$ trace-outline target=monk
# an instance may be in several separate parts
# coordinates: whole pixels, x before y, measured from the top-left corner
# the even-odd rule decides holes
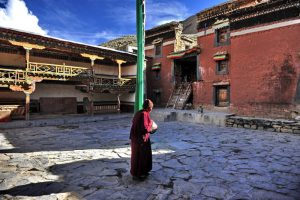
[[[131,145],[131,168],[130,172],[134,180],[144,180],[149,174],[152,168],[152,153],[150,139],[150,133],[155,131],[157,128],[157,126],[150,117],[150,113],[153,108],[153,103],[150,99],[146,99],[143,104],[143,109],[137,112],[132,120],[132,124],[130,133]]]

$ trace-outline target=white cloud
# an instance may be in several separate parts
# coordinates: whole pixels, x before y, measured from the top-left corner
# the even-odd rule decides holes
[[[79,42],[82,43],[94,45],[98,45],[104,41],[105,40],[111,40],[119,37],[123,35],[121,34],[117,34],[110,31],[103,31],[94,33],[82,32],[72,32],[56,30],[54,30],[50,32],[50,35],[57,38],[61,38],[66,40]]]
[[[22,0],[8,0],[8,4],[7,2],[6,8],[0,8],[0,26],[22,30],[36,33],[44,35],[48,35],[47,34],[48,31],[39,26],[38,21],[39,23],[39,20],[27,7],[24,1]]]
[[[99,32],[94,34],[95,38],[100,39],[104,39],[109,40],[114,39],[121,36],[120,34],[116,34],[111,32],[103,31],[101,32]]]
[[[162,24],[173,21],[179,21],[183,20],[189,16],[188,10],[186,6],[183,4],[177,1],[173,1],[163,2],[154,3],[153,1],[149,1],[149,4],[146,4],[146,9],[147,23],[151,26],[161,25]]]
[[[160,0],[162,1],[158,2],[153,0],[149,0],[147,1],[146,2],[146,28],[148,29],[158,25],[173,21],[181,21],[185,19],[191,15],[191,14],[186,6],[182,3],[178,1]],[[135,7],[131,7],[127,6],[128,7],[117,7],[113,9],[112,10],[112,18],[114,18],[118,21],[115,22],[121,25],[130,23],[135,24],[136,17],[135,19],[136,12]],[[122,18],[115,18],[117,14],[122,13]]]

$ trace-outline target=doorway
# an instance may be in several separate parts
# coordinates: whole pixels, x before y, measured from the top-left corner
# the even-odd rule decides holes
[[[186,88],[186,89],[190,88],[189,91],[190,91],[188,95],[186,95],[185,103],[183,104],[187,104],[192,106],[193,102],[193,95],[191,87],[191,83],[197,81],[198,77],[197,72],[198,74],[197,65],[197,55],[193,55],[193,56],[184,57],[179,59],[175,59],[174,62],[174,72],[175,90],[177,90],[184,93],[187,92],[182,88]]]
[[[175,85],[188,82],[191,83],[197,81],[197,56],[190,56],[192,57],[183,58],[174,60],[174,69]]]

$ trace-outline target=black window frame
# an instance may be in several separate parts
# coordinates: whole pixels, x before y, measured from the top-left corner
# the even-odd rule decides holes
[[[224,27],[223,27],[215,30],[215,41],[214,45],[217,47],[218,46],[225,46],[230,44],[230,27],[228,26]],[[225,30],[223,29],[226,29],[226,33],[225,33],[227,38],[226,41],[222,42],[220,42],[221,31]]]
[[[160,70],[155,70],[153,71],[154,73],[155,80],[161,80],[161,77]]]
[[[154,57],[158,58],[156,57],[162,57],[162,49],[163,51],[162,47],[163,47],[162,43],[157,43],[155,44],[154,45],[154,51],[153,49],[154,53]],[[160,48],[159,52],[160,50],[160,54],[157,54],[157,49]]]
[[[230,93],[230,85],[214,85],[213,88],[213,105],[217,107],[229,107],[231,102]],[[219,104],[218,99],[217,101],[218,96],[217,98],[217,93],[219,89],[223,89],[222,88],[227,90],[227,105],[222,106],[220,105]]]
[[[225,75],[229,74],[229,63],[227,59],[226,60],[222,60],[216,61],[216,75]],[[222,62],[225,62],[226,68],[226,70],[225,71],[221,71],[220,69]]]

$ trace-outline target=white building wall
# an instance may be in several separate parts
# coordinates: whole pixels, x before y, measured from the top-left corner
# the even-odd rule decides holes
[[[50,84],[38,83],[37,82],[35,92],[31,94],[31,99],[34,100],[39,100],[39,98],[44,97],[76,97],[76,98],[78,102],[82,102],[84,97],[88,97],[88,93],[81,92],[80,90],[75,89],[75,85]],[[22,92],[18,92],[6,91],[4,92],[0,92],[0,99],[21,99],[19,100],[25,99],[25,94]],[[94,99],[94,101],[117,101],[117,99],[116,94],[104,93],[100,93],[102,94],[95,94],[93,95]],[[123,94],[120,99],[125,102],[134,102],[134,93],[132,94]]]

